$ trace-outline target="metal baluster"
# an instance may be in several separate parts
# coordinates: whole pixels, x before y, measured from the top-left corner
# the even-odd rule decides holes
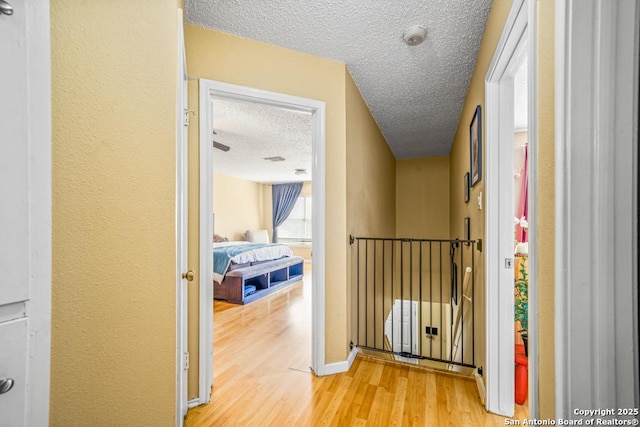
[[[385,328],[384,325],[386,324],[386,320],[383,315],[386,313],[385,308],[385,304],[386,300],[385,295],[386,282],[385,267],[386,259],[385,252],[386,240],[383,239],[382,242],[382,314],[383,318],[382,339],[382,348],[384,349]]]
[[[360,343],[360,335],[361,331],[360,326],[360,315],[361,317],[360,308],[361,291],[360,288],[360,271],[361,267],[360,252],[360,240],[358,237],[357,242],[357,264],[356,262],[357,268],[357,336],[358,346]]]
[[[464,277],[465,271],[463,260],[464,245],[460,245],[460,267],[462,278],[462,282],[459,287],[462,288],[459,292],[459,296],[461,315],[461,334],[460,341],[461,359],[461,363],[465,363],[464,356],[464,349],[465,345],[464,338],[465,318],[464,313],[464,304],[465,300],[464,291]]]
[[[420,324],[418,336],[420,337],[419,340],[420,349],[419,350],[419,355],[423,356],[422,332],[424,325],[422,325],[422,312],[423,300],[422,296],[423,276],[423,264],[422,245],[422,241],[419,241],[419,258],[420,256],[419,265],[419,320],[420,318],[419,326]]]
[[[471,260],[472,266],[472,275],[471,279],[472,293],[472,299],[471,303],[472,313],[472,365],[475,365],[475,278],[475,253],[476,243],[474,242],[472,246]]]
[[[368,240],[365,240],[365,299],[365,345],[369,348],[368,333],[369,308],[368,303],[368,292],[369,288],[368,275],[368,260],[369,262],[368,253]]]
[[[373,334],[374,342],[373,344],[374,348],[377,348],[377,321],[376,310],[377,300],[376,296],[377,274],[377,240],[373,240],[373,289],[374,287],[373,296],[373,312],[374,326],[373,324],[374,329]]]
[[[410,270],[409,274],[410,306],[409,312],[410,330],[410,349],[409,353],[414,355],[413,350],[413,297],[413,242],[409,241]]]

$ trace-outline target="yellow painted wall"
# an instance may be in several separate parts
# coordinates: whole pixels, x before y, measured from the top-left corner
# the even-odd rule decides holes
[[[213,185],[213,203],[215,215],[215,233],[235,242],[245,240],[245,231],[252,229],[266,229],[269,223],[264,223],[265,216],[264,212],[266,203],[264,199],[265,193],[262,189],[265,185],[254,182],[220,174],[214,174]]]
[[[538,67],[538,173],[538,209],[537,213],[538,227],[538,271],[539,299],[538,303],[539,365],[539,398],[540,418],[553,418],[555,413],[554,314],[554,289],[555,247],[554,243],[555,233],[555,174],[555,133],[554,108],[555,86],[554,62],[555,52],[554,48],[555,28],[555,2],[551,0],[538,0]]]
[[[450,233],[450,205],[449,170],[449,156],[409,159],[397,159],[396,165],[396,237],[435,239],[449,239]],[[451,197],[463,198],[462,188],[453,191]],[[460,235],[455,237],[464,238]]]
[[[539,229],[536,237],[538,241],[539,307],[539,398],[540,418],[553,418],[554,414],[554,240],[554,31],[555,21],[553,0],[539,0],[537,21],[538,71],[538,209],[537,216]],[[511,7],[511,2],[493,2],[477,60],[450,155],[450,185],[452,189],[463,188],[463,178],[469,167],[469,127],[476,105],[482,105],[484,115],[484,79]],[[455,197],[451,197],[451,236],[462,235],[463,217],[471,216],[473,238],[485,238],[484,225],[485,221],[484,210],[478,210],[477,197],[483,192],[483,205],[485,184],[483,179],[471,190],[471,200],[468,205]],[[478,320],[480,325],[485,325],[484,274],[484,256],[481,252],[479,267],[476,272]],[[482,327],[476,337],[476,357],[478,365],[485,365],[485,332]]]
[[[449,182],[449,157],[444,156],[427,158],[401,159],[396,160],[396,238],[450,239],[450,197],[463,197],[462,191],[450,193]],[[413,261],[405,251],[404,285],[405,290],[413,289],[414,295],[419,294],[421,288],[423,292],[422,301],[450,302],[450,282],[449,247],[437,245],[423,245],[423,259],[422,272],[420,268],[419,245],[414,243]],[[395,271],[396,282],[400,283],[400,268]],[[442,267],[438,261],[441,255],[444,260]],[[419,279],[422,275],[423,281],[421,287]],[[413,282],[405,280],[412,276]],[[465,259],[470,259],[465,250]],[[429,281],[435,277],[443,279]],[[429,264],[429,259],[437,261]],[[423,333],[423,339],[427,339]],[[460,235],[455,237],[464,238]]]
[[[267,229],[269,236],[270,240],[273,241],[273,217],[272,194],[272,187],[269,183],[261,186],[263,205],[262,213],[263,212],[262,222],[265,226],[263,228]]]
[[[395,235],[395,219],[396,163],[393,155],[351,76],[348,72],[346,78],[347,138],[347,199],[348,227],[349,233],[356,236],[391,237]]]
[[[352,78],[348,71],[345,77],[346,86],[347,142],[347,229],[351,235],[362,237],[394,237],[396,221],[395,200],[396,163],[394,157]],[[349,296],[349,311],[350,333],[349,340],[355,339],[356,327],[357,286],[354,282],[356,264],[355,245],[349,248],[348,283],[352,284]]]
[[[50,424],[54,426],[174,425],[175,403],[175,347],[176,343],[175,242],[176,61],[177,55],[176,1],[144,1],[111,3],[95,1],[52,0],[51,5],[52,110],[52,196],[52,334]]]
[[[308,181],[303,183],[303,187],[301,191],[300,196],[311,196],[312,194],[312,182],[310,181]]]
[[[309,245],[291,245],[290,248],[294,256],[299,256],[303,258],[307,261],[311,261],[312,259],[312,247]]]
[[[186,53],[190,77],[209,79],[324,101],[326,106],[326,207],[325,211],[326,231],[326,254],[325,263],[326,277],[336,278],[326,281],[326,348],[325,359],[327,363],[345,360],[349,350],[347,332],[347,244],[346,195],[345,78],[345,66],[341,63],[231,35],[191,25],[185,25]],[[190,225],[189,237],[191,242],[198,240],[197,225],[198,189],[190,190]],[[189,148],[192,153],[198,151],[197,121],[193,121],[189,131]],[[190,369],[189,396],[193,397],[197,392],[197,369]],[[190,307],[197,307],[197,283],[190,287]],[[193,324],[198,315],[196,309],[190,311],[190,338],[198,332]],[[190,108],[198,114],[196,89],[191,88]],[[190,157],[190,172],[198,173],[197,158]],[[190,355],[197,353],[197,340],[190,339]],[[198,260],[197,247],[193,247],[189,254],[190,260]],[[198,268],[195,261],[193,267]]]
[[[465,172],[469,172],[470,163],[469,156],[469,127],[477,105],[482,105],[483,122],[485,121],[486,113],[484,102],[485,98],[484,79],[511,7],[512,2],[494,1],[491,7],[476,63],[460,118],[458,126],[450,152],[450,187],[451,191],[450,208],[450,235],[454,238],[463,235],[464,218],[469,217],[471,221],[471,238],[476,239],[480,238],[485,239],[485,210],[479,210],[477,198],[482,194],[482,202],[484,207],[485,179],[483,179],[471,188],[470,201],[466,204],[463,197],[464,181]],[[485,313],[484,252],[476,252],[475,287],[475,294],[476,298],[475,313],[477,317],[475,346],[476,352],[476,365],[485,367],[485,341],[486,331],[485,324],[486,320]],[[485,153],[487,142],[483,134],[483,149]],[[483,155],[483,164],[486,157]]]

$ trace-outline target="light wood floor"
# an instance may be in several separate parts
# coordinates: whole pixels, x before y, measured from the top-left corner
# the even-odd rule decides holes
[[[275,294],[243,306],[234,305],[218,301],[214,301],[214,383],[211,404],[191,409],[185,421],[186,427],[205,426],[316,426],[321,425],[344,426],[403,426],[505,426],[504,418],[487,413],[479,400],[474,381],[358,356],[349,372],[325,377],[315,377],[310,371],[311,288],[310,271],[305,271],[305,282],[294,285]]]

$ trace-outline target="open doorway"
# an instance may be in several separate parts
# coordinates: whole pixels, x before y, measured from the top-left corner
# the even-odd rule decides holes
[[[275,229],[271,227],[273,214],[266,201],[273,192],[274,183],[307,180],[307,189],[313,195],[309,239],[312,235],[313,270],[308,268],[310,263],[283,266],[254,276],[245,275],[241,278],[243,295],[235,299],[235,303],[253,300],[256,305],[268,310],[269,300],[257,297],[270,293],[263,291],[280,287],[291,278],[294,283],[303,273],[300,269],[307,265],[307,272],[311,271],[311,281],[313,285],[306,288],[312,302],[310,310],[301,302],[291,309],[307,317],[311,327],[311,343],[306,345],[306,354],[312,355],[292,368],[310,368],[322,376],[324,369],[324,143],[324,103],[317,101],[206,80],[200,80],[200,288],[200,365],[199,369],[200,403],[207,403],[210,399],[214,375],[213,367],[215,318],[214,309],[214,272],[211,237],[215,234],[222,238],[250,240],[247,231],[256,231],[258,235],[266,233],[268,240],[272,240]],[[235,229],[227,228],[230,221],[236,221],[243,213],[243,196],[232,188],[222,190],[230,193],[233,205],[231,217],[227,213],[224,220],[215,202],[214,175],[215,157],[234,152],[234,148],[228,144],[234,131],[229,131],[222,122],[230,117],[216,116],[216,110],[230,109],[233,104],[235,109],[231,116],[238,116],[245,114],[236,108],[239,104],[245,109],[270,111],[270,117],[264,117],[264,123],[244,123],[244,134],[249,126],[255,126],[253,132],[259,135],[267,132],[269,120],[274,121],[277,114],[285,115],[284,126],[291,126],[297,118],[306,118],[310,129],[310,161],[307,166],[299,165],[286,172],[295,178],[271,178],[257,184],[256,196],[262,200],[263,209],[254,220],[254,224],[260,224],[260,228],[254,228],[243,225],[234,225]],[[267,155],[261,155],[253,161],[268,165],[279,163],[285,156],[276,152]],[[232,163],[219,158],[218,173],[236,174],[239,168]],[[293,242],[289,241],[292,251],[305,256],[298,246],[303,246],[304,241]],[[252,285],[257,289],[244,300],[245,285]],[[257,173],[258,167],[250,165],[244,168],[249,175]],[[229,311],[229,304],[221,308],[221,313]],[[273,363],[280,363],[281,358],[273,356]],[[291,208],[295,208],[297,200],[293,200]],[[229,301],[234,299],[218,293]],[[300,285],[300,292],[304,293],[305,287]],[[245,150],[252,151],[250,144]],[[295,198],[300,197],[301,189]],[[288,234],[284,229],[285,240]]]
[[[249,101],[214,97],[213,102],[213,180],[214,232],[213,245],[214,267],[214,359],[216,367],[214,378],[234,377],[234,383],[241,387],[244,381],[252,383],[257,365],[262,375],[277,375],[287,368],[310,374],[311,358],[311,295],[312,201],[312,116],[307,112]],[[253,387],[243,392],[244,400],[260,399],[251,393],[266,393]],[[214,390],[214,398],[227,399],[226,395]],[[265,381],[259,387],[268,387]],[[240,285],[242,293],[236,292]]]
[[[513,203],[514,227],[515,238],[514,243],[514,317],[515,401],[515,418],[520,419],[529,419],[528,394],[529,372],[528,342],[529,318],[529,301],[528,297],[530,288],[528,263],[529,257],[529,222],[533,219],[528,207],[529,180],[528,159],[528,64],[526,56],[513,76],[514,101],[513,172],[514,170]]]
[[[486,406],[488,411],[511,417],[516,413],[519,418],[538,418],[537,391],[537,319],[536,220],[535,216],[537,196],[536,177],[537,168],[536,157],[537,143],[536,114],[537,104],[535,63],[536,13],[535,1],[515,0],[485,79],[486,85],[486,140],[491,141],[486,150],[486,282],[487,344],[486,371],[487,391]],[[521,333],[525,328],[528,334],[528,353],[520,359],[517,370],[513,358],[520,353]],[[523,405],[517,407],[514,400],[517,391],[514,379],[516,373],[520,374],[519,391],[524,388],[519,400]],[[521,301],[519,310],[514,297],[517,288],[520,300],[526,296],[527,301]]]

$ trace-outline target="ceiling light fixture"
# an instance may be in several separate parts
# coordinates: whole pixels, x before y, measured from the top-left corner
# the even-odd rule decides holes
[[[423,26],[415,25],[408,28],[403,35],[403,40],[407,45],[411,46],[415,46],[421,44],[425,39],[427,34],[426,30]]]

